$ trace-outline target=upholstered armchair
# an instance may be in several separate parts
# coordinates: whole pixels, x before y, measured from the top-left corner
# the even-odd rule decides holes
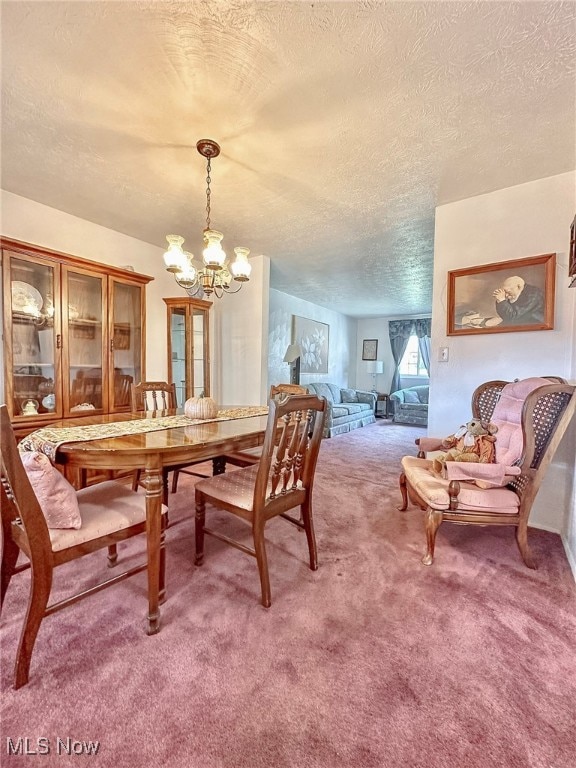
[[[427,452],[441,449],[441,441],[428,438],[419,439],[419,458],[407,456],[403,458],[400,485],[402,497],[401,512],[407,509],[409,499],[425,511],[427,549],[422,561],[426,565],[432,565],[437,532],[443,521],[479,525],[509,525],[515,527],[517,544],[524,562],[530,568],[537,567],[528,546],[527,530],[530,511],[544,475],[576,409],[576,388],[556,377],[535,377],[509,383],[495,380],[482,385],[475,391],[472,400],[473,417],[494,423],[498,428],[496,443],[496,459],[494,464],[479,464],[459,462],[448,462],[444,473],[439,475],[433,468],[433,460],[424,457]]]

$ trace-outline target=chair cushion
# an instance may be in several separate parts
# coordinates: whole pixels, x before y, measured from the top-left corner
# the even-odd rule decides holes
[[[31,485],[37,498],[49,529],[80,529],[82,522],[79,506],[75,489],[66,479],[51,463],[46,455],[37,451],[21,452],[21,460]]]
[[[253,509],[255,479],[259,467],[253,466],[214,476],[198,482],[195,486],[196,493],[202,493],[209,499],[211,498],[240,508],[249,512]],[[302,487],[287,490],[294,502],[294,507],[305,500],[306,492]],[[267,497],[270,492],[270,485],[267,489]],[[291,494],[297,494],[296,498]],[[298,502],[298,494],[301,498]]]
[[[550,384],[549,380],[537,377],[533,377],[507,384],[503,388],[499,399],[494,409],[491,420],[498,428],[495,446],[495,462],[506,465],[512,465],[521,459],[523,449],[523,438],[521,424],[522,409],[527,396],[536,388]]]
[[[115,481],[106,481],[78,491],[77,496],[83,526],[78,530],[50,530],[50,536],[53,551],[59,551],[130,527],[146,520],[146,497]],[[162,504],[162,513],[167,512],[167,507]]]
[[[450,501],[448,491],[449,481],[438,477],[431,470],[432,464],[431,460],[405,456],[402,460],[402,467],[409,483],[423,501],[434,509],[443,510],[448,510]],[[483,511],[491,513],[510,514],[517,514],[520,500],[516,493],[506,488],[499,488],[481,489],[472,483],[460,482],[461,489],[458,498],[458,511]]]

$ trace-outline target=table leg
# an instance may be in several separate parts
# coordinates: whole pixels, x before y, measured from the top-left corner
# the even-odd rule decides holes
[[[165,580],[160,578],[163,570],[163,562],[165,555],[162,541],[164,534],[161,523],[161,501],[163,484],[162,473],[162,468],[157,457],[153,457],[146,463],[144,482],[146,493],[146,518],[148,569],[148,596],[149,602],[147,635],[156,634],[160,629],[160,588]]]

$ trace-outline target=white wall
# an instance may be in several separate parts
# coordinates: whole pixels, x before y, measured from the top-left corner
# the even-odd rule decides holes
[[[268,327],[269,305],[269,279],[270,263],[267,257],[257,256],[250,259],[252,270],[249,282],[243,285],[240,293],[214,300],[213,315],[214,360],[213,373],[213,393],[218,402],[223,405],[252,405],[265,404],[268,400]]]
[[[167,376],[167,313],[163,297],[185,296],[186,292],[177,285],[170,273],[166,272],[162,257],[163,249],[5,191],[0,191],[2,216],[1,231],[4,236],[95,261],[116,266],[132,265],[135,271],[152,276],[154,280],[146,287],[147,316],[146,337],[146,378],[164,380]],[[253,269],[250,280],[237,295],[214,299],[211,315],[211,368],[212,394],[220,404],[257,404],[266,401],[268,389],[267,374],[267,343],[269,260],[262,255],[250,259]]]
[[[576,209],[576,172],[570,172],[439,207],[436,214],[429,425],[428,434],[437,436],[448,434],[469,417],[471,393],[479,383],[492,379],[510,379],[541,375],[560,375],[573,383],[576,379],[576,288],[569,288],[567,273],[570,222]],[[552,252],[557,254],[555,326],[551,331],[519,332],[455,337],[446,335],[447,271],[483,264],[528,257]],[[573,422],[570,435],[563,441],[536,500],[530,520],[532,524],[562,533],[570,556],[576,564],[576,507],[574,495],[575,443]],[[445,346],[449,348],[449,363],[438,363],[438,349]]]
[[[350,317],[275,290],[270,290],[270,316],[268,332],[268,371],[269,385],[290,381],[290,367],[283,360],[286,350],[292,339],[292,314],[329,324],[328,374],[301,374],[300,381],[302,385],[320,381],[333,383],[343,387],[356,387],[356,369],[354,363],[356,359],[356,321]]]

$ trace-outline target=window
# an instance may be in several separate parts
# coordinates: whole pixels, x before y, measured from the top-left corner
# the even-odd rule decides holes
[[[424,364],[420,353],[418,339],[416,335],[412,334],[409,339],[407,346],[399,367],[400,376],[422,376],[428,378],[428,373]]]

